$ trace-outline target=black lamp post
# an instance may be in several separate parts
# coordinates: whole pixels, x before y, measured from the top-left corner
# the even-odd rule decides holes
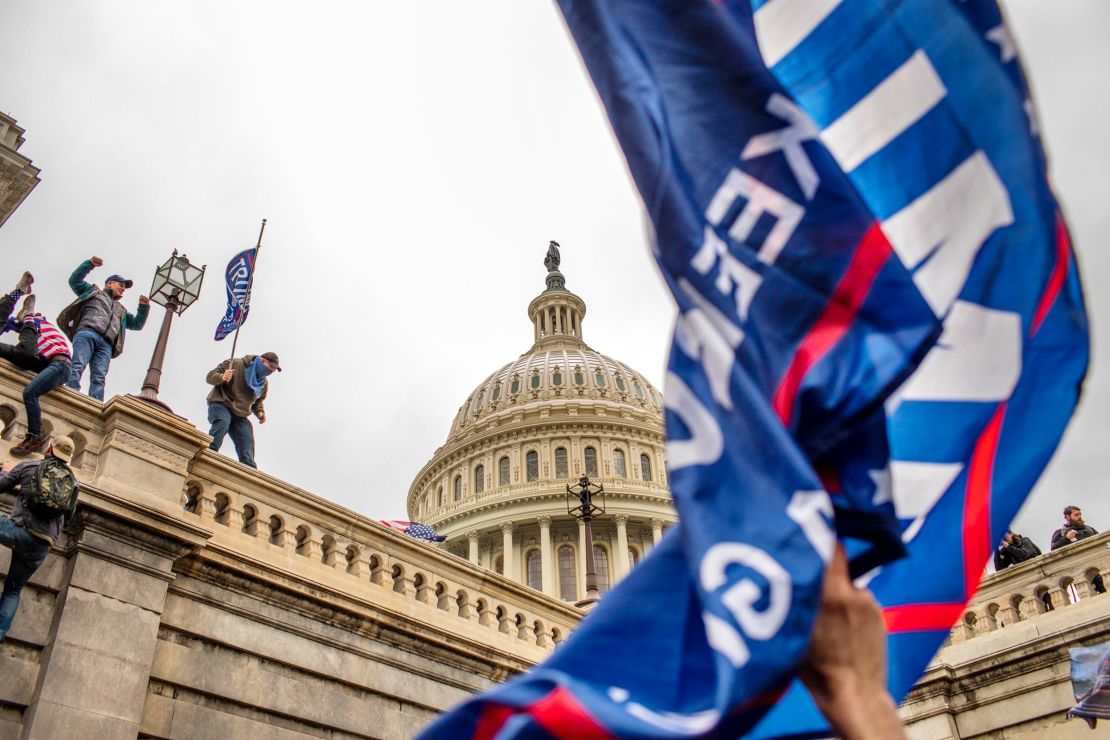
[[[152,301],[163,306],[166,310],[153,355],[139,397],[171,413],[172,409],[157,397],[173,314],[181,314],[198,299],[206,267],[195,267],[185,255],[179,255],[175,249],[170,259],[157,269],[149,296]]]
[[[605,513],[604,492],[603,485],[593,484],[586,475],[582,475],[575,486],[567,485],[566,492],[567,512],[584,523],[586,578],[586,597],[575,605],[587,608],[597,602],[600,595],[598,591],[591,522],[595,518]]]

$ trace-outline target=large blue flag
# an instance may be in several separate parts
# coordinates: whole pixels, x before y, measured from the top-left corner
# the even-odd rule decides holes
[[[215,340],[219,341],[232,333],[245,322],[249,313],[250,291],[257,250],[257,246],[241,252],[232,258],[225,271],[226,290],[228,303],[224,318],[218,324],[215,334]]]
[[[1044,466],[1075,404],[1087,357],[1085,316],[1065,227],[1050,192],[1025,85],[1003,26],[982,4],[937,0],[840,0],[733,2],[702,0],[558,0],[601,98],[655,229],[655,255],[680,309],[665,387],[670,484],[681,522],[541,667],[441,717],[427,737],[725,737],[823,732],[826,727],[793,677],[805,654],[826,563],[837,537],[847,544],[855,574],[867,575],[884,608],[891,634],[891,687],[900,697],[919,674],[975,588],[991,549]]]

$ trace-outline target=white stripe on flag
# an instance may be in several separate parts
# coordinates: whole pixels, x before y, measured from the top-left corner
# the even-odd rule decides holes
[[[821,138],[844,170],[850,172],[892,141],[935,106],[946,95],[946,89],[924,52],[918,50],[902,65],[822,132]]]
[[[760,49],[764,62],[768,67],[773,67],[800,43],[837,7],[841,4],[842,0],[770,0],[754,13],[755,28]]]

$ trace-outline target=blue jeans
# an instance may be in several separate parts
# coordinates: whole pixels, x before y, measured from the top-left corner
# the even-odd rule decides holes
[[[28,432],[33,435],[40,436],[42,431],[41,420],[41,411],[38,398],[48,392],[61,386],[69,377],[71,370],[70,360],[66,358],[53,360],[24,388],[23,395],[28,421]]]
[[[86,366],[90,366],[90,378],[89,395],[97,400],[104,401],[104,387],[113,349],[112,344],[99,333],[88,329],[82,329],[77,332],[73,340],[74,353],[71,373],[67,385],[74,390],[80,391],[80,382]]]
[[[0,520],[0,543],[12,549],[11,561],[0,598],[0,643],[5,639],[19,605],[21,591],[35,570],[43,563],[49,550],[49,543],[33,535],[4,515]]]
[[[253,429],[249,418],[234,416],[228,407],[219,403],[211,403],[208,407],[208,418],[211,425],[209,434],[214,439],[208,448],[214,451],[218,451],[222,445],[225,435],[230,435],[240,462],[250,467],[257,468],[254,458],[254,446]]]

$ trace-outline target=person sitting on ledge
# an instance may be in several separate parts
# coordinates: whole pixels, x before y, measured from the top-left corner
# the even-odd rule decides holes
[[[1076,506],[1068,506],[1064,508],[1063,513],[1065,519],[1064,526],[1056,530],[1052,536],[1050,549],[1055,550],[1061,547],[1097,534],[1097,530],[1085,524],[1081,509]]]
[[[71,363],[71,348],[65,336],[40,314],[34,312],[35,296],[29,292],[34,279],[29,272],[25,272],[13,291],[0,297],[0,333],[10,330],[18,331],[18,344],[0,344],[0,356],[20,369],[35,373],[35,377],[24,387],[23,396],[27,418],[27,434],[11,451],[15,457],[24,457],[38,451],[43,446],[41,413],[39,397],[62,385],[69,378]],[[11,318],[16,302],[26,293],[23,306],[15,318]]]
[[[219,450],[226,434],[230,434],[240,462],[251,467],[257,468],[254,458],[254,441],[253,430],[249,417],[252,413],[256,415],[260,424],[265,423],[266,417],[263,402],[268,393],[268,382],[265,378],[274,371],[281,371],[278,356],[272,351],[257,356],[250,355],[222,362],[207,375],[207,382],[214,386],[208,397],[208,418],[211,425],[209,434],[213,438],[209,448],[215,451]]]
[[[1011,565],[1017,564],[1031,559],[1042,554],[1038,546],[1029,538],[1016,533],[1008,529],[994,555],[995,570],[1000,571]]]
[[[59,537],[67,521],[75,513],[78,497],[78,486],[68,465],[75,451],[75,443],[68,436],[54,439],[43,460],[26,461],[15,465],[6,460],[0,468],[0,493],[17,488],[18,492],[10,516],[0,516],[0,543],[12,549],[11,558],[0,598],[0,643],[4,642],[19,605],[21,591],[31,576],[45,560],[51,546]]]

